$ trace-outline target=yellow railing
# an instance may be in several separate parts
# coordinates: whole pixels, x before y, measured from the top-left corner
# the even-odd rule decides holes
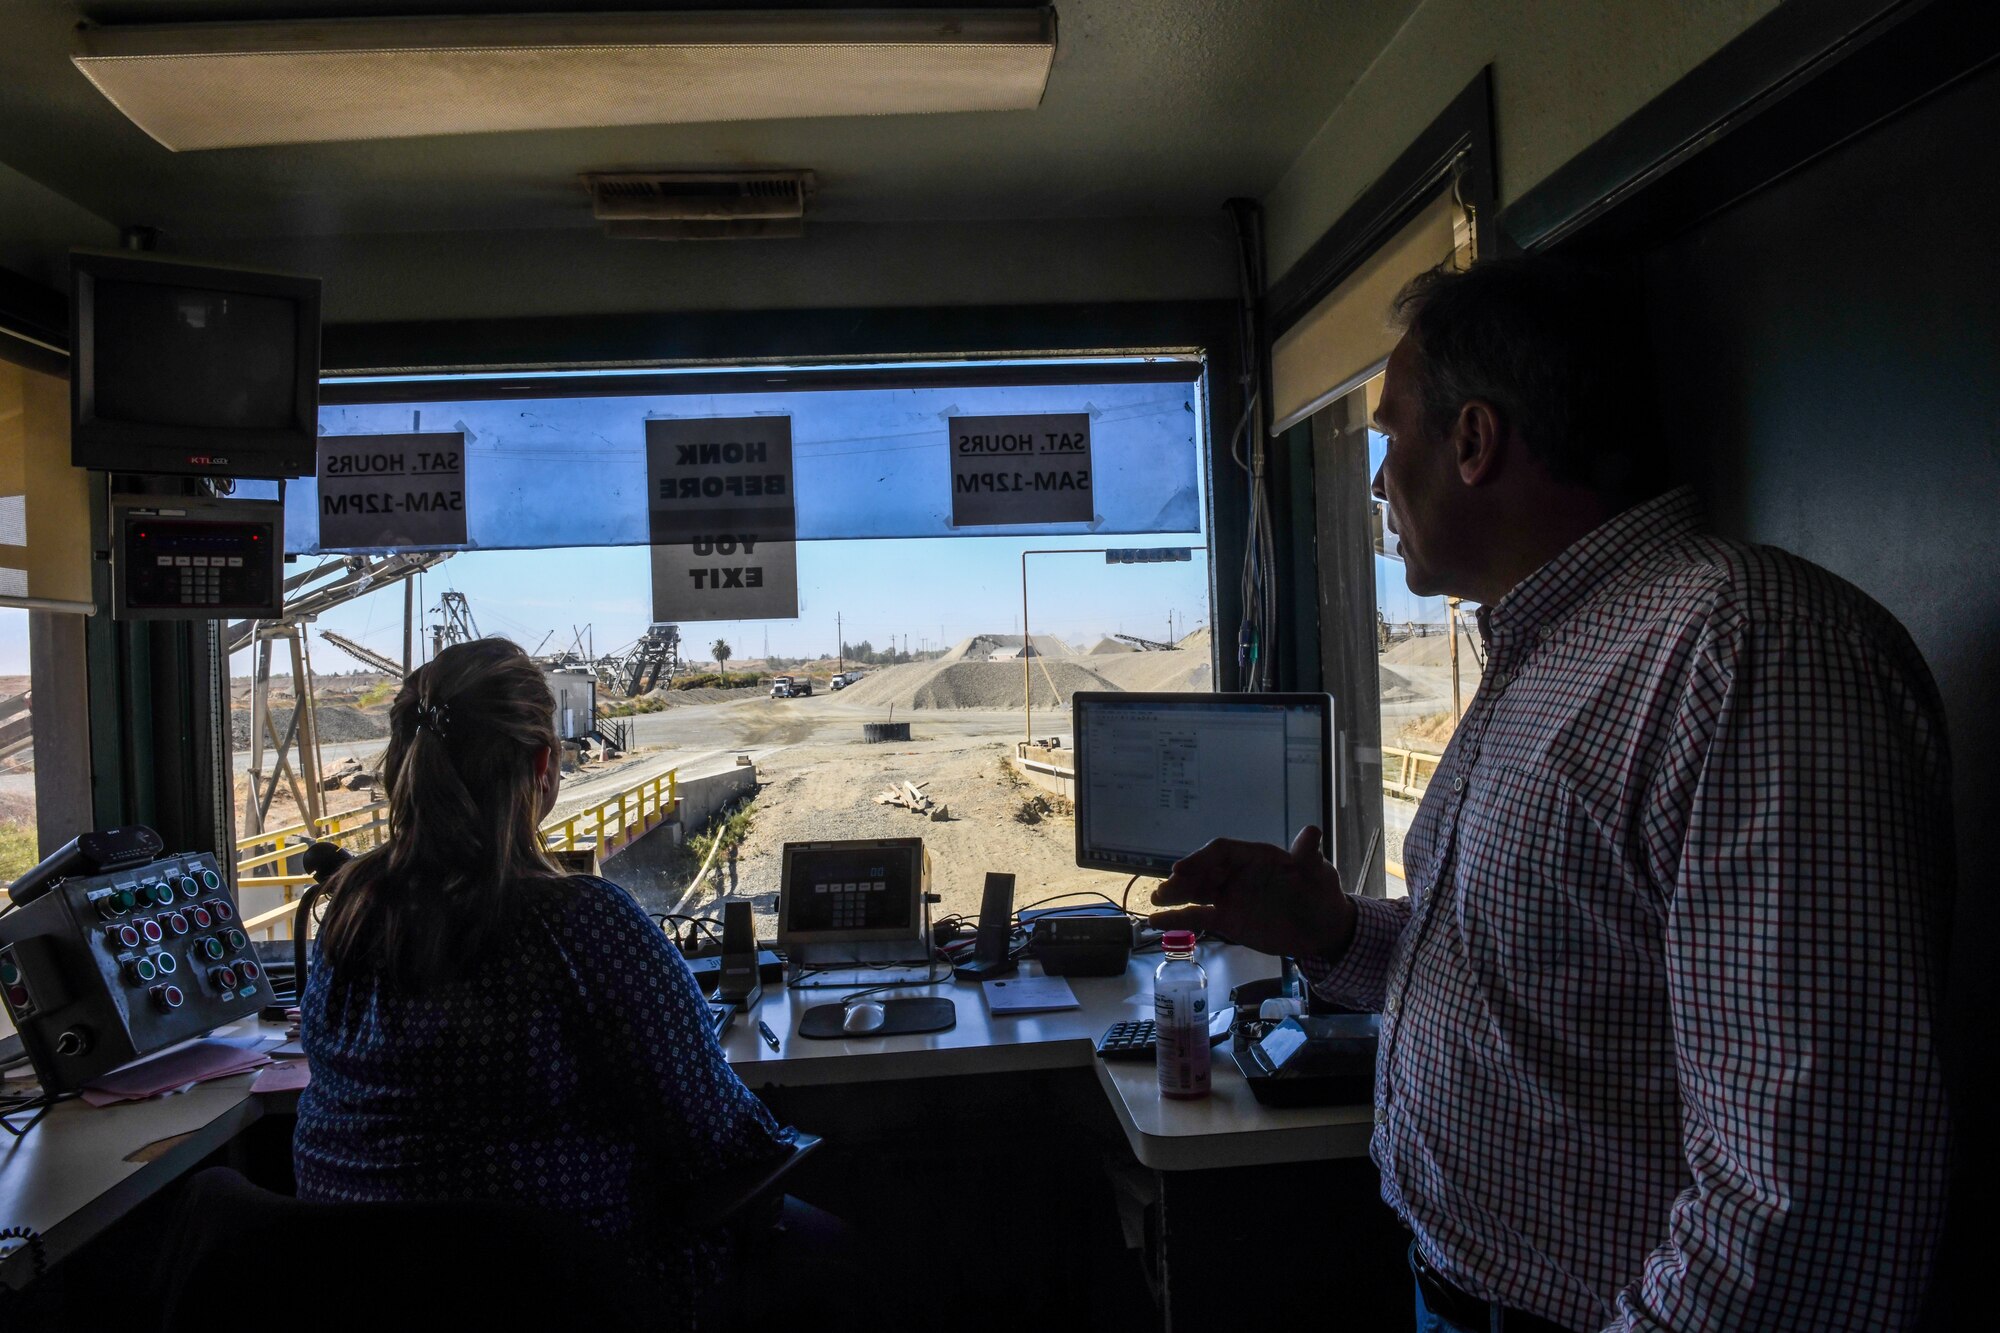
[[[628,844],[673,813],[679,801],[677,770],[667,770],[582,811],[542,826],[546,847],[553,852],[594,846],[600,858]],[[287,842],[294,837],[310,839],[306,822],[238,839],[238,890],[279,887],[285,903],[241,922],[246,932],[264,931],[268,940],[280,926],[289,927],[295,888],[311,882],[310,874],[284,873],[250,876],[242,873],[291,861],[303,851],[304,842]],[[388,834],[387,801],[378,802],[315,822],[318,840],[335,842],[350,848],[375,845]]]
[[[1420,796],[1442,759],[1442,755],[1396,747],[1384,746],[1383,751],[1383,790],[1388,794],[1409,798]]]

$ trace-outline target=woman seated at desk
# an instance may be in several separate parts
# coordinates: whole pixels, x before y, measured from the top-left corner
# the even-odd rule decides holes
[[[543,854],[539,825],[555,804],[559,781],[552,699],[539,668],[515,644],[490,638],[448,648],[406,680],[394,701],[384,770],[394,838],[338,871],[301,1006],[301,1030],[313,1078],[300,1100],[294,1150],[299,1196],[322,1201],[512,1200],[559,1212],[627,1245],[665,1293],[695,1302],[719,1280],[728,1256],[724,1238],[677,1234],[662,1213],[678,1189],[741,1164],[784,1156],[792,1139],[725,1063],[690,971],[656,925],[620,887],[597,878],[561,875]]]

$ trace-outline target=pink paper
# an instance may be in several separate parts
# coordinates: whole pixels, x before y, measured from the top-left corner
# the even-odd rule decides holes
[[[309,1064],[303,1059],[275,1062],[259,1070],[251,1086],[252,1093],[271,1093],[303,1090],[310,1081]]]
[[[168,1052],[111,1071],[83,1089],[81,1099],[94,1106],[143,1099],[190,1087],[198,1083],[241,1073],[270,1063],[267,1056],[216,1040],[198,1040]]]

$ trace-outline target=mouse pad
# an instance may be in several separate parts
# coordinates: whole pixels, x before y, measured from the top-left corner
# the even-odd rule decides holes
[[[856,1039],[926,1033],[947,1030],[955,1026],[955,1004],[949,997],[910,997],[882,1000],[885,1020],[883,1026],[866,1033],[848,1033],[843,1028],[844,1006],[840,1004],[821,1005],[806,1010],[801,1016],[798,1033],[801,1037],[817,1039],[847,1038]]]

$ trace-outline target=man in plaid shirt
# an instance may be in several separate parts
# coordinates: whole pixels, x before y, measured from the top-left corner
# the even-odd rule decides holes
[[[1419,1330],[1887,1330],[1909,1326],[1924,1294],[1943,1213],[1950,1128],[1934,1036],[1939,989],[1933,949],[1953,879],[1943,708],[1904,629],[1859,590],[1795,556],[1705,534],[1693,495],[1643,485],[1660,458],[1644,427],[1651,407],[1630,309],[1589,278],[1547,259],[1515,259],[1421,279],[1397,303],[1407,331],[1390,360],[1376,422],[1389,444],[1374,492],[1389,503],[1413,593],[1475,599],[1489,661],[1404,845],[1409,899],[1349,897],[1307,828],[1290,849],[1222,841],[1186,858],[1155,894],[1157,925],[1206,927],[1253,947],[1301,958],[1322,996],[1382,1012],[1372,1150],[1387,1201],[1411,1229]]]

